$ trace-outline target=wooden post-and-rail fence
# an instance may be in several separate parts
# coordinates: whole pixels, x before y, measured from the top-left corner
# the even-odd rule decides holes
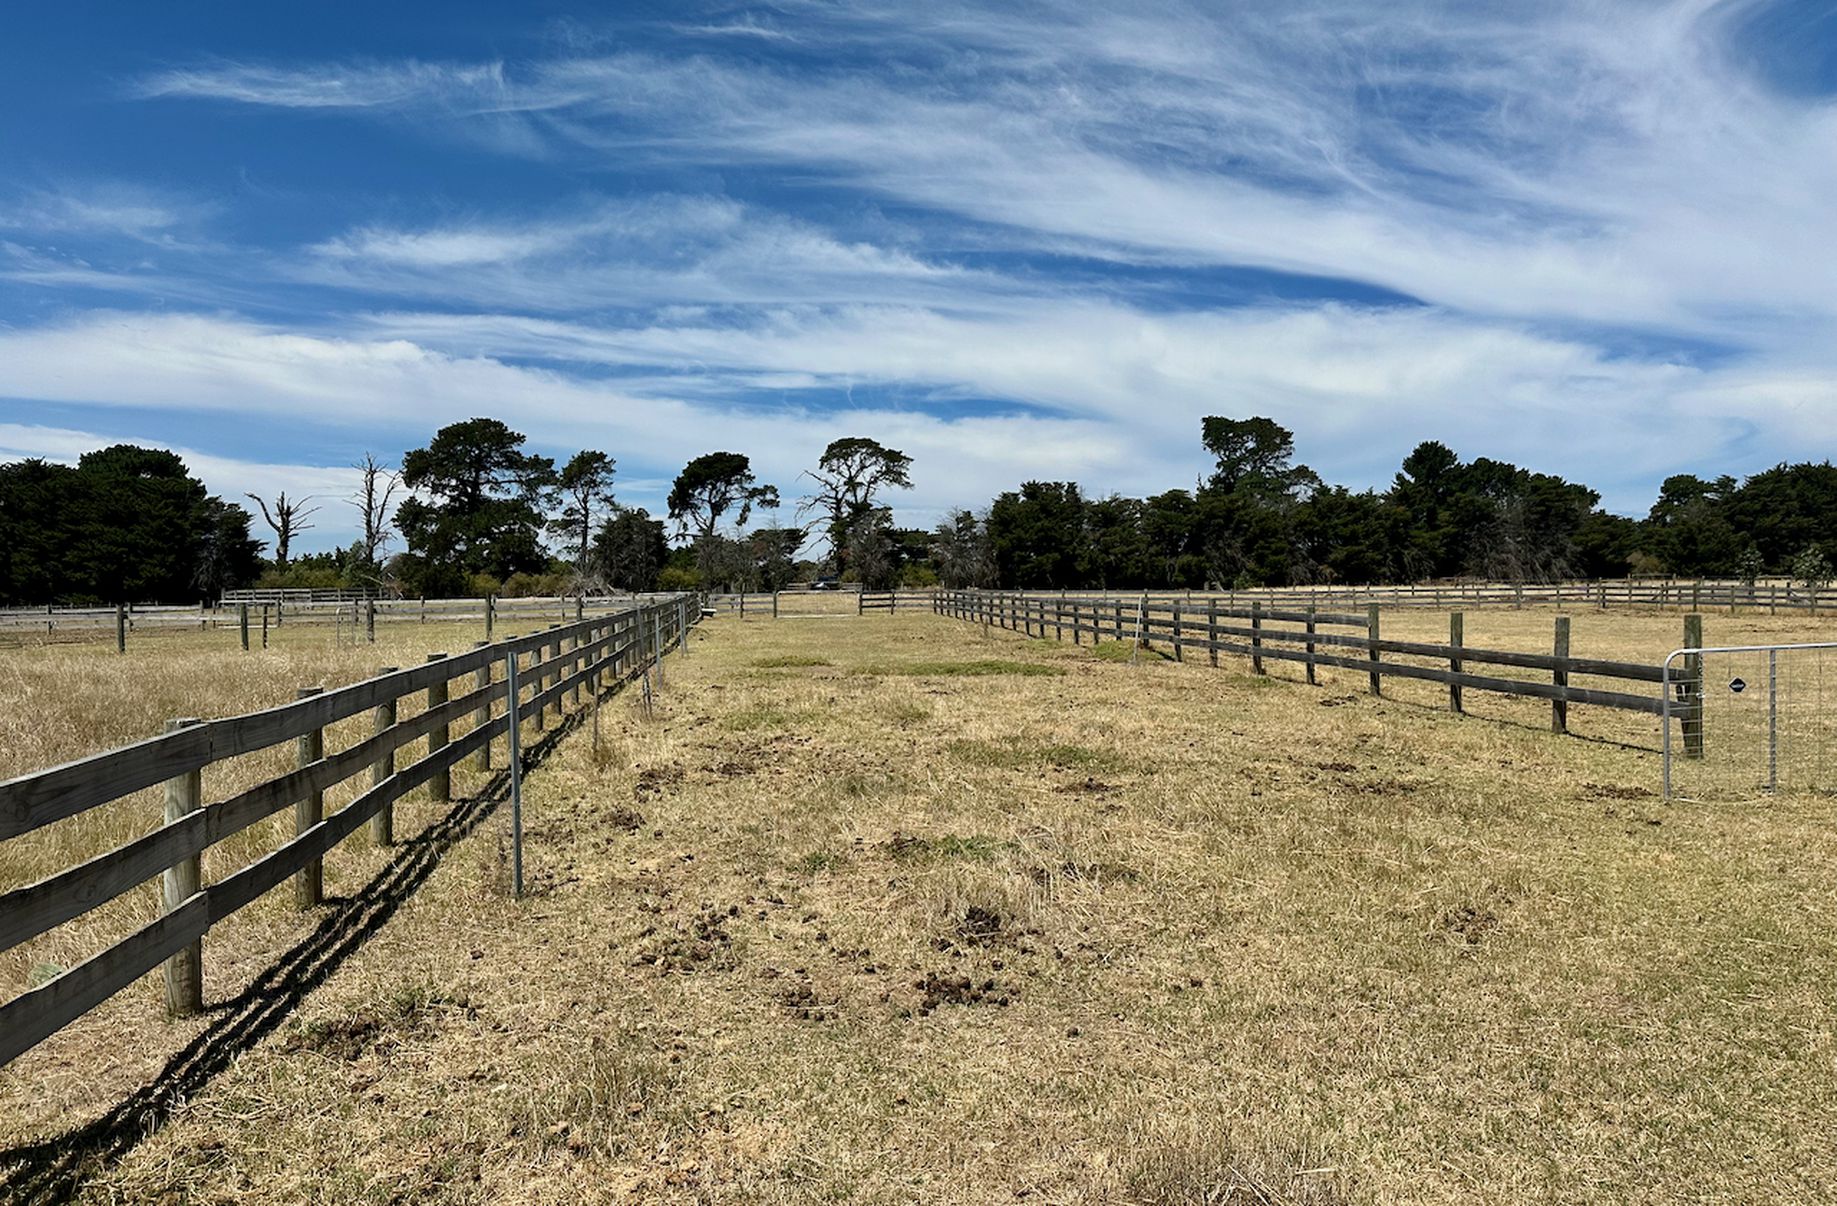
[[[291,879],[297,904],[308,908],[322,899],[322,860],[367,821],[378,844],[393,842],[393,803],[425,784],[436,801],[448,798],[450,769],[469,758],[488,768],[491,744],[510,735],[507,662],[517,658],[518,722],[536,722],[584,684],[621,683],[648,671],[702,614],[699,598],[679,594],[486,645],[334,690],[309,689],[293,702],[250,714],[211,720],[177,719],[158,737],[0,783],[0,841],[11,839],[164,783],[166,823],[137,839],[0,897],[0,950],[9,950],[155,879],[162,881],[162,913],[157,919],[63,973],[0,1004],[0,1064],[5,1064],[157,967],[165,966],[168,1006],[179,1016],[202,1008],[201,940],[213,925]],[[201,857],[209,847],[292,805],[296,821],[290,841],[212,884],[203,883]],[[290,742],[296,743],[297,769],[205,804],[204,772],[210,765]],[[335,753],[324,748],[327,725],[369,713],[372,734]],[[330,816],[322,814],[327,789],[367,773],[368,788]],[[403,720],[397,702],[425,693],[425,709]],[[421,741],[426,751],[398,768],[397,754]],[[454,725],[469,720],[471,728],[455,735]]]
[[[1475,648],[1464,643],[1463,613],[1452,612],[1447,645],[1383,638],[1378,604],[1370,604],[1364,614],[1326,612],[1312,605],[1300,610],[1271,607],[1260,596],[1241,608],[1205,599],[1203,625],[1192,618],[1194,605],[1177,597],[1158,602],[1151,596],[1104,598],[988,591],[939,591],[933,604],[940,615],[1024,633],[1070,630],[1074,642],[1124,639],[1124,613],[1144,646],[1166,646],[1179,661],[1191,650],[1203,651],[1215,666],[1220,652],[1249,658],[1253,674],[1263,674],[1266,658],[1304,664],[1309,684],[1316,682],[1315,667],[1324,666],[1365,674],[1372,695],[1381,695],[1386,676],[1444,683],[1452,712],[1465,712],[1464,690],[1549,700],[1553,731],[1568,732],[1570,703],[1665,716],[1663,695],[1573,684],[1571,675],[1663,687],[1665,676],[1662,666],[1571,656],[1569,616],[1556,617],[1551,653]],[[1684,680],[1672,679],[1678,694],[1670,713],[1680,719],[1688,757],[1702,756],[1702,666],[1686,662]],[[1473,665],[1510,667],[1544,672],[1548,681],[1474,673]],[[1686,616],[1684,642],[1689,648],[1702,645],[1701,616]],[[1420,661],[1445,662],[1446,669]]]

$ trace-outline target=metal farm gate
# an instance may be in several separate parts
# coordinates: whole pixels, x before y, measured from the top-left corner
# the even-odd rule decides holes
[[[1744,799],[1777,792],[1830,793],[1837,784],[1837,659],[1837,643],[1686,648],[1671,652],[1664,664],[1663,784],[1665,798]]]

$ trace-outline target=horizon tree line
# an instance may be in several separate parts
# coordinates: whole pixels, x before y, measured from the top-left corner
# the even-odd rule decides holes
[[[1076,482],[1025,481],[976,510],[955,509],[931,530],[897,527],[888,494],[911,487],[912,457],[864,436],[833,439],[818,456],[792,522],[747,523],[782,506],[778,487],[759,481],[746,454],[720,450],[691,458],[672,482],[663,518],[617,501],[613,456],[585,448],[563,463],[525,450],[526,437],[491,417],[448,424],[394,468],[366,453],[352,497],[362,535],[343,550],[295,555],[293,544],[325,499],[248,493],[274,541],[256,539],[250,510],[210,494],[175,453],[120,444],[83,455],[74,467],[32,459],[0,465],[0,604],[184,601],[251,584],[353,587],[428,596],[702,588],[769,590],[825,572],[878,589],[900,584],[1026,588],[1180,589],[1473,577],[1509,581],[1667,573],[1749,579],[1772,573],[1825,582],[1837,547],[1837,470],[1829,463],[1784,464],[1744,479],[1670,476],[1644,520],[1608,514],[1591,487],[1484,457],[1467,462],[1438,440],[1417,445],[1386,489],[1354,492],[1295,462],[1293,432],[1266,417],[1204,417],[1199,435],[1213,468],[1192,485],[1141,498],[1087,496]]]

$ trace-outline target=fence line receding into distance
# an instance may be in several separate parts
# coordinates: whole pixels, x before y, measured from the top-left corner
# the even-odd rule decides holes
[[[1216,665],[1220,652],[1249,658],[1253,673],[1262,674],[1265,659],[1300,663],[1310,684],[1316,682],[1316,667],[1327,666],[1367,675],[1371,694],[1382,694],[1382,679],[1390,676],[1435,682],[1448,687],[1450,710],[1464,712],[1464,690],[1550,700],[1553,731],[1568,732],[1570,703],[1676,718],[1682,727],[1687,757],[1701,754],[1702,675],[1672,675],[1673,704],[1668,711],[1663,694],[1575,685],[1572,675],[1662,688],[1667,676],[1663,666],[1570,656],[1568,616],[1555,618],[1551,653],[1486,649],[1465,645],[1462,613],[1452,613],[1447,645],[1383,638],[1380,607],[1374,602],[1361,614],[1265,606],[1261,599],[1234,608],[1215,596],[1190,600],[1132,596],[1087,597],[982,591],[941,591],[933,603],[938,614],[1036,636],[1075,641],[1132,640],[1168,649],[1177,661],[1196,651]],[[1473,673],[1472,665],[1509,667],[1547,672],[1548,682]],[[1686,617],[1687,643],[1700,643],[1700,616]],[[1385,659],[1384,654],[1443,662],[1447,668]]]
[[[316,904],[323,858],[368,820],[377,841],[389,844],[394,801],[425,784],[436,802],[449,799],[451,768],[470,757],[478,769],[490,768],[493,742],[508,738],[507,659],[518,658],[517,720],[541,722],[548,710],[560,717],[566,696],[599,698],[603,689],[648,673],[702,614],[696,596],[664,597],[448,656],[250,714],[211,720],[177,720],[160,736],[0,783],[0,840],[12,839],[162,783],[166,785],[166,824],[103,854],[0,896],[0,950],[10,949],[161,876],[165,887],[160,917],[84,961],[0,1005],[0,1064],[6,1063],[164,963],[169,1008],[177,1015],[201,1008],[201,940],[211,926],[293,877],[301,906]],[[208,847],[294,805],[295,831],[285,844],[213,883],[202,884],[199,859]],[[201,774],[213,764],[291,742],[298,744],[298,768],[207,804]],[[334,753],[323,748],[326,726],[367,713],[373,715],[372,735]],[[325,791],[368,772],[371,784],[337,812],[320,815]],[[426,708],[398,720],[396,703],[425,692]],[[425,754],[397,768],[397,751],[425,738]]]

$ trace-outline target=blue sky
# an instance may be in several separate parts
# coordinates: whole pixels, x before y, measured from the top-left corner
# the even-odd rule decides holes
[[[119,438],[179,448],[215,489],[321,495],[313,548],[350,538],[349,465],[368,451],[393,459],[444,423],[482,413],[504,418],[557,458],[594,446],[618,458],[620,499],[654,509],[686,458],[716,448],[744,451],[788,495],[829,438],[870,434],[916,457],[899,518],[918,525],[1029,478],[1076,478],[1097,494],[1188,485],[1203,468],[1199,416],[1268,414],[1296,430],[1299,456],[1332,481],[1381,486],[1422,438],[1590,482],[1616,510],[1640,513],[1669,472],[1751,472],[1780,461],[1832,456],[1837,432],[1837,9],[1827,3],[1436,3],[832,5],[792,1],[767,5],[69,4],[12,11],[0,50],[0,456],[73,456]]]

